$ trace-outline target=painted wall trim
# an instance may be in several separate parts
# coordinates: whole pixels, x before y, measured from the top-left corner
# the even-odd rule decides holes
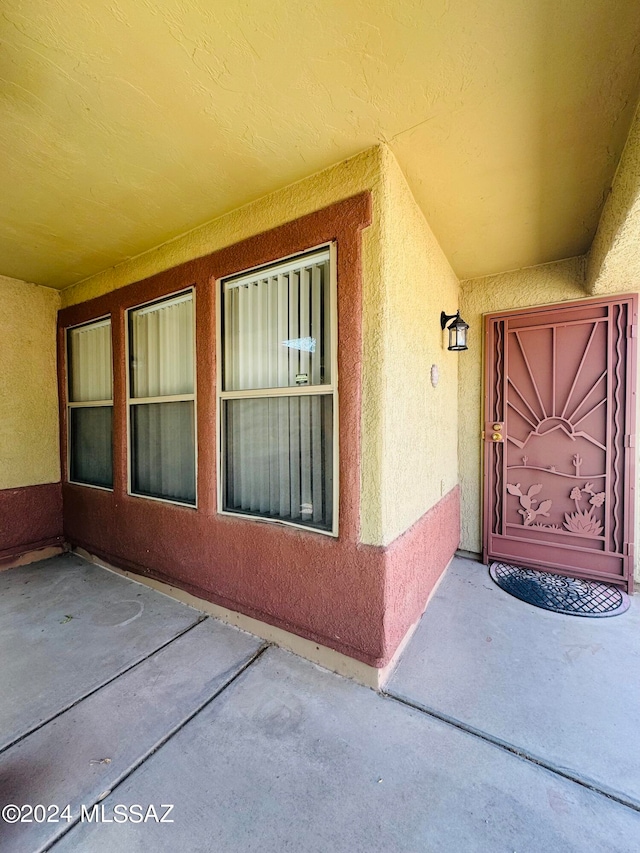
[[[64,367],[64,328],[110,313],[112,320],[114,367],[114,488],[112,493],[63,482],[64,528],[67,541],[118,567],[179,588],[190,594],[324,646],[379,670],[389,663],[410,626],[420,617],[432,588],[453,555],[459,539],[459,493],[457,487],[390,545],[364,545],[360,533],[361,412],[363,360],[362,323],[362,231],[372,220],[372,196],[365,192],[201,258],[59,312],[59,376],[61,436],[66,436],[66,379]],[[333,241],[337,243],[340,484],[340,530],[335,539],[308,531],[218,514],[216,487],[216,335],[214,286],[217,279]],[[198,432],[198,509],[146,500],[127,493],[125,314],[129,308],[191,287],[196,289]],[[66,470],[66,442],[62,439],[63,470]]]
[[[58,322],[59,384],[63,472],[66,468],[66,378],[64,366],[64,328],[108,314],[112,317],[114,369],[114,488],[112,494],[63,482],[65,536],[69,541],[125,569],[148,569],[160,580],[169,581],[206,598],[323,643],[373,666],[383,658],[384,563],[379,550],[360,546],[360,496],[362,364],[362,229],[371,224],[372,193],[365,192],[206,256],[61,311]],[[337,245],[339,367],[340,527],[337,539],[291,528],[218,514],[216,488],[216,333],[214,287],[217,279],[334,241]],[[196,289],[198,436],[198,485],[197,510],[147,500],[127,494],[125,312],[129,308],[189,287]]]
[[[384,662],[388,663],[395,654],[411,625],[419,619],[430,597],[455,553],[460,541],[460,487],[456,486],[413,525],[385,549],[385,647]]]
[[[0,490],[0,565],[8,566],[21,558],[29,552],[52,546],[63,547],[62,489],[59,483],[30,486],[13,489]]]
[[[451,564],[451,559],[431,590],[421,614],[408,629],[389,662],[382,669],[370,666],[325,646],[241,613],[215,604],[172,585],[113,565],[81,547],[75,547],[74,553],[91,563],[146,586],[222,621],[285,649],[322,667],[378,691],[382,691],[398,663],[401,656],[415,632],[423,614]]]
[[[376,657],[360,647],[350,646],[322,631],[310,631],[308,624],[299,624],[259,608],[248,606],[246,600],[234,600],[217,594],[197,583],[190,583],[179,576],[160,571],[148,564],[138,563],[107,550],[96,549],[95,545],[87,541],[72,540],[74,549],[84,556],[119,571],[132,574],[140,582],[169,588],[182,600],[185,595],[198,600],[201,608],[209,612],[233,614],[232,623],[279,644],[277,631],[297,638],[298,646],[291,650],[320,664],[378,689],[389,675],[454,555],[459,537],[460,490],[456,487],[409,530],[388,546],[359,546],[357,550],[360,557],[358,568],[364,583],[367,575],[383,575],[387,582],[386,596],[380,619],[372,611],[370,627],[379,643],[380,652]],[[322,646],[351,661],[380,671],[375,683],[370,678],[350,673],[313,657],[310,648],[315,645]],[[245,626],[238,621],[247,619],[266,627],[259,630]],[[363,615],[356,611],[354,619]],[[273,633],[268,636],[264,633],[267,629]],[[283,642],[285,648],[291,647]]]
[[[390,673],[368,665],[328,647],[234,610],[221,606],[171,584],[142,575],[136,572],[120,568],[78,546],[73,552],[92,563],[164,594],[238,628],[294,653],[318,665],[373,689],[381,690]]]

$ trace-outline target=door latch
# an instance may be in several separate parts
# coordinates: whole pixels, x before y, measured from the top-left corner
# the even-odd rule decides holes
[[[482,434],[483,439],[496,443],[504,442],[503,436],[504,424],[501,422],[493,421],[485,425],[485,429]]]

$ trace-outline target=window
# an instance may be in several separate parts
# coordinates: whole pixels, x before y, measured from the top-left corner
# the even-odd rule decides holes
[[[335,310],[333,248],[327,248],[287,261],[221,281],[221,372],[220,384],[221,470],[220,496],[222,511],[274,520],[337,533],[337,456],[335,444],[337,429]]]
[[[68,404],[68,477],[71,482],[111,489],[113,485],[112,454],[113,390],[112,368],[111,323],[110,318],[67,330]]]
[[[194,300],[193,291],[185,293],[128,311],[129,377],[128,405],[129,409],[130,493],[143,496],[191,505],[196,503],[195,424]]]

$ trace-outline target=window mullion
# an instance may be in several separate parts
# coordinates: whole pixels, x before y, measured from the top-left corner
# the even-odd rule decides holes
[[[220,399],[251,399],[283,397],[299,397],[328,396],[333,394],[336,391],[332,385],[320,385],[318,386],[292,386],[277,388],[255,389],[243,391],[226,391],[220,392]]]
[[[161,395],[149,397],[136,397],[130,398],[129,402],[133,405],[144,404],[159,403],[182,402],[191,401],[195,400],[195,394],[184,394],[182,395]]]

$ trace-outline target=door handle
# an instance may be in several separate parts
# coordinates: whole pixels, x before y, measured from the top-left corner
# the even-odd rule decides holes
[[[482,434],[483,439],[487,438],[494,443],[504,442],[503,435],[504,424],[501,422],[490,422],[486,427]]]

